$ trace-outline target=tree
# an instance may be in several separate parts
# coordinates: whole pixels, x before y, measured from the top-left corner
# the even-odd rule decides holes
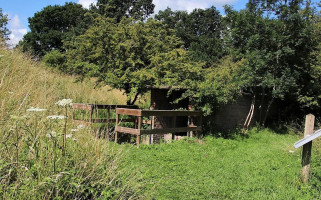
[[[1,7],[0,9],[0,38],[2,38],[6,40],[7,40],[10,33],[10,32],[6,26],[7,26],[8,22],[8,16],[4,14],[3,13]]]
[[[169,8],[159,12],[155,17],[155,19],[162,21],[165,25],[177,31],[177,35],[184,41],[185,48],[189,50],[190,54],[194,61],[205,61],[208,67],[222,58],[225,54],[223,47],[222,33],[223,29],[222,18],[219,12],[216,8],[212,6],[211,8],[203,9],[195,9],[189,14],[185,11],[173,11]]]
[[[137,20],[143,20],[148,19],[146,18],[152,14],[153,14],[155,5],[152,2],[152,0],[98,0],[95,7],[94,5],[91,9],[91,10],[100,14],[108,18],[115,18],[117,22],[120,22],[123,17],[130,17]]]
[[[52,50],[64,51],[63,46],[63,40],[69,40],[75,35],[79,35],[84,32],[88,25],[89,18],[85,16],[86,11],[81,5],[74,3],[66,3],[65,5],[61,6],[58,5],[45,7],[42,11],[36,13],[33,17],[28,19],[30,31],[24,36],[22,44],[24,52],[25,51],[31,50],[32,53],[41,57]]]
[[[291,0],[293,1],[285,1],[250,1],[246,9],[238,12],[226,7],[227,16],[225,19],[228,26],[226,37],[228,38],[227,42],[235,60],[245,59],[244,65],[242,65],[243,77],[243,87],[247,89],[253,93],[253,98],[261,96],[259,109],[261,114],[265,113],[261,120],[261,124],[265,125],[266,120],[272,104],[277,100],[287,100],[293,103],[298,103],[299,96],[304,94],[306,86],[310,79],[311,66],[309,62],[309,56],[315,47],[311,39],[313,22],[310,16],[314,14],[306,3],[306,7],[301,7],[303,1]],[[264,104],[268,104],[263,110]]]
[[[147,85],[156,85],[169,83],[169,81],[161,82],[165,80],[170,80],[174,73],[182,73],[174,69],[184,68],[188,69],[188,56],[184,49],[180,49],[183,43],[175,34],[174,30],[164,27],[161,22],[151,19],[146,22],[138,22],[131,18],[123,18],[118,24],[116,19],[107,18],[99,16],[85,34],[77,37],[73,42],[66,43],[68,63],[71,73],[80,74],[84,76],[93,76],[98,77],[98,81],[102,83],[123,91],[128,96],[127,104],[134,104],[138,96],[147,90]],[[184,80],[181,76],[180,80]]]

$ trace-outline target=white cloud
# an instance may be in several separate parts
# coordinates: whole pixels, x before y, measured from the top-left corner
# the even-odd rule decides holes
[[[236,2],[239,0],[154,0],[153,2],[155,5],[155,13],[158,13],[159,10],[163,10],[169,7],[173,10],[185,10],[189,12],[193,11],[193,9],[197,8],[201,8],[203,9],[208,8],[212,6],[214,6],[218,8],[223,6],[227,4],[231,4]]]
[[[9,29],[11,32],[10,36],[9,34],[9,39],[8,44],[12,47],[16,46],[23,37],[27,32],[27,28],[23,27],[21,24],[19,16],[16,14],[11,18],[9,15],[10,20],[8,24]]]
[[[98,1],[96,0],[78,0],[78,3],[82,5],[83,7],[88,9],[89,7],[92,3],[96,3]]]

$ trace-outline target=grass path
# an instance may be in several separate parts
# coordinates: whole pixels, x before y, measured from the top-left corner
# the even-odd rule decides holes
[[[195,140],[177,141],[170,144],[165,144],[149,146],[143,146],[139,149],[128,145],[129,150],[123,166],[138,169],[142,176],[141,191],[149,199],[258,199],[318,199],[319,192],[314,188],[305,187],[299,180],[300,168],[301,150],[295,150],[293,147],[294,142],[298,140],[299,136],[295,135],[279,135],[267,130],[260,131],[252,130],[249,138],[240,138],[232,140],[219,138],[207,137],[201,142]]]

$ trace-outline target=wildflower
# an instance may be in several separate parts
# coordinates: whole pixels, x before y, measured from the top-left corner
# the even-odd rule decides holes
[[[54,131],[48,133],[47,132],[46,137],[51,138],[57,137],[57,133]]]
[[[14,92],[9,91],[8,93],[10,94],[14,94]]]
[[[28,109],[25,111],[30,112],[42,112],[47,110],[48,109],[43,109],[36,107],[37,108],[32,107]]]
[[[80,130],[78,129],[70,129],[71,132],[78,132]]]
[[[65,119],[66,117],[67,116],[55,115],[50,115],[52,116],[47,116],[47,119]]]
[[[67,134],[66,137],[67,139],[72,138],[73,134]]]
[[[85,127],[85,125],[81,124],[82,125],[78,125],[77,128],[77,129],[81,130],[79,129],[84,129]]]
[[[64,107],[70,105],[71,107],[72,103],[72,99],[61,99],[63,100],[59,100],[59,101],[55,103],[56,105]]]

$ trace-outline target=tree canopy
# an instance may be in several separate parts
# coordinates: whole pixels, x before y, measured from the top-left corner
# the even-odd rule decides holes
[[[216,62],[225,55],[223,47],[223,41],[221,36],[223,28],[222,17],[215,7],[211,7],[206,9],[196,9],[189,13],[185,11],[173,11],[169,8],[163,11],[159,11],[159,12],[155,17],[155,19],[162,21],[165,25],[177,31],[177,35],[181,38],[184,43],[185,48],[189,50],[191,58],[196,61],[205,61],[208,66]]]
[[[67,3],[62,6],[58,5],[52,6],[48,6],[39,12],[35,13],[35,15],[28,19],[30,31],[24,36],[22,45],[24,50],[27,51],[28,50],[38,56],[44,56],[48,52],[52,50],[56,50],[63,51],[63,40],[70,40],[74,35],[78,35],[84,32],[84,31],[88,25],[89,18],[85,17],[86,10],[80,5],[75,3]]]
[[[181,49],[183,44],[172,29],[164,28],[161,22],[151,19],[146,22],[138,22],[131,18],[124,18],[117,24],[117,20],[101,16],[95,19],[94,25],[89,28],[85,33],[66,45],[69,50],[67,55],[71,73],[94,76],[98,77],[99,82],[109,85],[114,88],[122,90],[128,95],[128,104],[133,104],[136,100],[139,94],[142,94],[147,90],[146,85],[167,84],[169,77],[178,72],[177,69],[181,69],[188,70],[190,64],[185,50]]]
[[[91,10],[100,14],[108,18],[114,18],[118,23],[124,17],[130,17],[137,20],[144,20],[152,14],[154,13],[154,8],[155,6],[152,2],[152,0],[98,0],[95,6],[91,7]]]
[[[2,38],[6,40],[7,38],[8,40],[8,37],[10,33],[10,32],[7,27],[8,21],[8,17],[5,13],[4,15],[1,8],[0,9],[0,38]]]

